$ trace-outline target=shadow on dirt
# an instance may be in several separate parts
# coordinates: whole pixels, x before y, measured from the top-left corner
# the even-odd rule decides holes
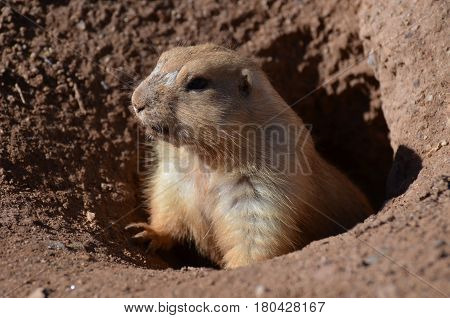
[[[386,195],[387,199],[399,196],[406,192],[409,187],[416,179],[422,168],[422,161],[419,155],[413,150],[404,145],[400,145],[397,150],[395,154],[394,161],[387,180]]]

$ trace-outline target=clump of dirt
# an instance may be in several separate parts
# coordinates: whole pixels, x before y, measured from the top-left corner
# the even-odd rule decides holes
[[[449,51],[447,22],[450,8],[445,2],[428,1],[394,4],[389,1],[277,1],[215,3],[211,1],[156,1],[149,3],[125,1],[95,3],[81,1],[40,2],[13,1],[0,5],[0,44],[2,48],[0,68],[0,239],[3,247],[0,251],[0,289],[3,296],[26,296],[39,288],[50,296],[449,296],[448,230],[450,205],[449,176],[448,102],[446,98]],[[123,227],[130,222],[145,219],[139,181],[145,174],[140,167],[146,145],[128,108],[130,95],[135,85],[150,72],[160,52],[175,45],[204,43],[209,41],[226,45],[258,60],[282,96],[311,127],[318,148],[328,160],[337,165],[365,191],[379,212],[345,234],[314,242],[301,250],[263,263],[231,271],[218,270],[208,266],[184,246],[166,254],[146,255],[144,246],[132,241]]]

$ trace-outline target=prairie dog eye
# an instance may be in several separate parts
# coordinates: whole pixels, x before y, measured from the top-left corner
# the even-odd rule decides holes
[[[195,77],[189,81],[186,86],[186,90],[200,90],[204,89],[208,86],[209,82],[206,78],[200,77]]]

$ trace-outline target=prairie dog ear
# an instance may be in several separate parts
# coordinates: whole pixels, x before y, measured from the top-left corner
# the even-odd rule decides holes
[[[239,90],[241,94],[245,97],[249,96],[251,92],[252,86],[252,75],[250,70],[245,68],[241,70],[241,74],[239,84]]]

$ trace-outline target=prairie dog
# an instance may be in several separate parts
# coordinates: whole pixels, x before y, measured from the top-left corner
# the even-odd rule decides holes
[[[136,236],[150,240],[150,249],[169,249],[176,241],[192,241],[200,253],[224,268],[235,268],[294,251],[314,240],[338,233],[364,219],[373,212],[363,193],[335,168],[326,162],[316,151],[311,137],[303,122],[275,91],[264,73],[255,62],[231,50],[212,44],[204,44],[199,46],[177,47],[163,53],[153,71],[133,92],[132,103],[136,116],[154,143],[158,164],[153,175],[147,179],[144,194],[148,201],[150,217],[148,223],[135,223],[128,226],[143,228]]]

